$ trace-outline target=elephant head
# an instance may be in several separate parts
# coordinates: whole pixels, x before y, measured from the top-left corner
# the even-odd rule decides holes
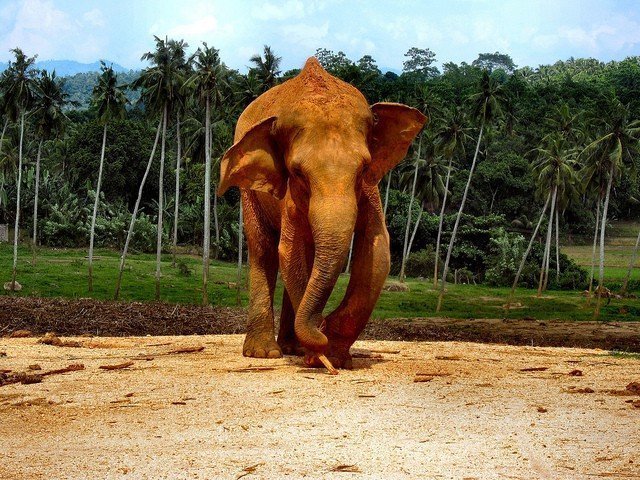
[[[364,97],[357,89],[329,75],[313,58],[307,64],[299,76],[272,90],[269,108],[264,109],[269,115],[246,130],[222,158],[218,194],[222,195],[230,186],[267,192],[281,199],[289,192],[286,208],[295,208],[306,221],[314,246],[314,259],[309,281],[296,313],[295,332],[303,346],[320,353],[327,346],[327,338],[318,328],[323,310],[347,257],[358,212],[358,198],[365,189],[374,189],[385,174],[404,158],[412,141],[428,119],[417,110],[397,103],[378,103],[370,107]]]

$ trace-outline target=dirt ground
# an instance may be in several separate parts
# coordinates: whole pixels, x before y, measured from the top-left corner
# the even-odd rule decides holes
[[[37,335],[52,331],[62,335],[79,335],[112,336],[233,334],[245,332],[246,310],[241,308],[208,307],[157,302],[123,302],[54,298],[16,297],[0,295],[0,336],[6,336],[17,330],[26,329]],[[371,320],[362,335],[362,339],[383,340],[447,340],[501,343],[516,345],[581,347],[634,352],[640,352],[640,322],[571,322],[555,320],[537,321],[533,319],[477,319],[415,318],[399,319]]]
[[[173,337],[63,338],[70,346],[43,345],[35,338],[0,338],[0,365],[5,381],[17,372],[42,375],[39,383],[0,386],[0,479],[167,478],[442,478],[447,479],[640,478],[640,384],[640,370],[637,358],[612,356],[601,350],[507,346],[453,342],[360,341],[356,345],[355,369],[332,376],[325,371],[305,368],[298,357],[261,361],[241,357],[241,335]],[[79,363],[84,368],[64,373],[54,371]],[[111,371],[99,367],[128,365]]]

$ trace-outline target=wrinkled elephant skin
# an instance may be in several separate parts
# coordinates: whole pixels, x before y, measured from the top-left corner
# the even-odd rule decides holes
[[[317,355],[324,354],[338,367],[351,368],[349,350],[369,319],[388,273],[390,264],[389,241],[377,186],[382,177],[405,156],[411,143],[427,120],[419,111],[401,104],[379,103],[371,106],[357,89],[327,73],[315,58],[310,58],[299,75],[267,91],[247,107],[238,120],[233,146],[226,152],[221,162],[219,196],[232,186],[240,187],[244,212],[244,223],[250,259],[250,296],[248,330],[243,349],[244,356],[273,357],[307,351],[309,365],[317,365]],[[345,297],[336,310],[324,319],[322,312],[347,258],[353,235],[352,271]],[[285,287],[278,339],[274,338],[273,295],[279,268]]]

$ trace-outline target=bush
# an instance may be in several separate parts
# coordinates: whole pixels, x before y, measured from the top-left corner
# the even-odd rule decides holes
[[[405,265],[405,272],[408,277],[419,277],[432,278],[434,269],[435,251],[433,245],[429,245],[424,249],[410,254]]]
[[[511,286],[514,280],[525,249],[524,244],[525,240],[523,235],[506,232],[504,228],[500,228],[495,230],[490,240],[490,244],[489,248],[490,254],[487,258],[486,264],[487,268],[484,279],[487,284],[493,286]]]

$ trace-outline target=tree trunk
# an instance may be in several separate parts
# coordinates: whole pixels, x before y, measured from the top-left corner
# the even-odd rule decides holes
[[[208,303],[208,284],[209,272],[210,250],[210,207],[211,185],[211,151],[210,128],[210,100],[207,95],[205,107],[205,179],[204,202],[204,226],[203,249],[203,283],[202,287],[203,293],[202,302],[204,306]]]
[[[407,216],[407,220],[404,239],[403,251],[399,278],[400,282],[404,283],[407,251],[411,223],[412,207],[416,188],[421,148],[421,136],[418,141],[418,149],[415,166],[411,193]]]
[[[560,255],[559,232],[559,210],[560,209],[556,208],[555,221],[555,228],[556,250],[556,279],[559,283],[560,275]]]
[[[119,271],[114,295],[114,299],[118,301],[120,291],[123,272],[128,248],[133,232],[137,214],[141,200],[143,190],[155,153],[159,139],[162,127],[163,119],[160,119],[157,129],[155,140],[149,160],[139,188],[138,195],[134,208],[123,250],[120,260]]]
[[[393,170],[390,170],[388,173],[387,185],[386,188],[384,205],[383,212],[386,222],[386,216],[388,203],[390,187],[392,174]]]
[[[349,274],[350,270],[350,267],[353,249],[355,234],[355,232],[352,236],[349,251],[346,268],[345,269],[345,273]]]
[[[596,259],[597,241],[599,228],[600,218],[600,210],[602,198],[600,196],[597,200],[596,223],[594,233],[592,252],[592,258],[590,274],[589,286],[587,300],[587,304],[590,305],[592,296],[594,275],[595,271]]]
[[[39,191],[40,169],[41,152],[43,143],[43,140],[41,139],[38,146],[37,156],[36,163],[36,170],[34,202],[33,220],[32,253],[32,264],[35,265],[36,263],[37,234],[38,205],[39,201]]]
[[[18,174],[16,198],[16,210],[14,232],[13,264],[12,275],[11,291],[15,291],[15,284],[17,272],[18,247],[19,229],[20,203],[22,171],[22,154],[24,134],[24,121],[25,113],[22,111],[21,116],[20,136],[19,145],[19,157]]]
[[[545,246],[540,273],[539,283],[537,296],[540,297],[546,282],[546,276],[548,276],[548,268],[551,246],[551,242],[553,226],[553,219],[555,208],[557,192],[557,186],[554,186],[552,196],[550,211],[547,234]]]
[[[407,249],[405,262],[406,261],[408,261],[409,256],[412,249],[413,242],[415,238],[421,219],[422,215],[424,211],[423,207],[421,206],[418,217],[414,226],[409,242]]]
[[[242,197],[240,197],[239,206],[239,214],[238,237],[238,255],[237,278],[237,305],[241,304],[240,298],[240,294],[242,281],[242,273],[243,251],[243,218]]]
[[[551,197],[551,193],[549,193],[546,200],[542,210],[537,224],[530,239],[529,243],[520,264],[513,283],[511,291],[507,309],[508,309],[511,302],[521,274],[536,237],[550,201]]]
[[[622,286],[621,293],[624,294],[627,292],[628,285],[636,260],[637,256],[638,248],[640,244],[640,230],[639,232],[636,241],[632,256],[626,276]]]
[[[482,137],[485,120],[483,118],[473,159],[468,178],[463,195],[463,196],[455,222],[448,248],[443,271],[442,282],[437,305],[436,312],[440,312],[445,291],[446,282],[446,278],[448,271],[451,254],[455,240],[461,216],[463,212],[468,192],[471,182],[476,163]]]
[[[103,130],[103,137],[97,184],[96,188],[93,212],[90,233],[90,241],[88,259],[88,284],[89,292],[93,292],[93,268],[92,264],[93,260],[94,243],[95,229],[99,200],[102,178],[106,144],[107,132],[107,124],[105,123]]]
[[[215,240],[216,244],[215,249],[215,257],[217,260],[219,256],[220,246],[220,232],[218,218],[218,208],[217,195],[213,195],[213,212],[214,222]]]
[[[439,225],[437,237],[436,247],[434,261],[434,288],[437,288],[438,284],[438,270],[439,256],[441,237],[442,232],[443,220],[446,204],[448,193],[448,189],[452,166],[453,156],[449,160],[449,162],[445,184],[445,190],[443,198],[439,221]]]
[[[7,116],[7,120],[6,118],[2,131],[0,135],[0,153],[1,153],[3,145],[3,142],[7,127],[8,125],[9,119]]]
[[[167,105],[165,102],[163,114],[163,121],[160,163],[158,189],[159,187],[158,200],[157,235],[156,267],[155,280],[155,299],[160,300],[161,259],[162,249],[163,217],[164,199],[163,182],[166,140],[167,116]]]
[[[176,129],[177,151],[176,164],[175,179],[176,177],[175,186],[174,213],[173,236],[173,252],[172,266],[175,267],[176,265],[177,244],[178,230],[179,206],[180,182],[181,154],[180,118],[179,111],[176,114]]]
[[[489,215],[490,213],[491,215],[494,204],[496,196],[498,192],[497,188],[494,192],[493,192],[491,201],[489,211]]]
[[[607,216],[611,189],[613,181],[614,169],[615,164],[612,164],[608,181],[601,223],[600,228],[600,253],[599,274],[598,291],[596,307],[594,313],[594,317],[596,320],[599,316],[601,304],[602,291],[604,287],[604,271],[605,253],[604,248],[606,225]]]

